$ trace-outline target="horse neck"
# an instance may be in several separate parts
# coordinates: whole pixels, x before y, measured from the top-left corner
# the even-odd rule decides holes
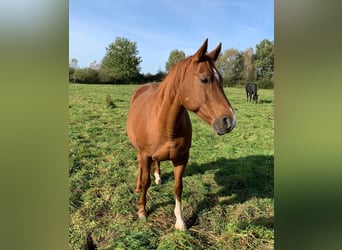
[[[157,102],[160,109],[159,114],[162,124],[165,124],[166,132],[168,136],[172,138],[177,132],[178,126],[179,126],[183,116],[185,115],[186,110],[183,106],[180,101],[179,94],[179,88],[181,84],[179,77],[166,77],[159,87],[157,94],[158,95]]]

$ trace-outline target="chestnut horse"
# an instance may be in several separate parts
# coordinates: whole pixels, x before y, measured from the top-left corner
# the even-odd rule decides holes
[[[174,211],[176,218],[175,228],[179,230],[186,230],[182,212],[181,200],[182,188],[182,176],[189,157],[189,150],[191,145],[192,133],[191,122],[187,110],[192,111],[210,125],[219,136],[231,131],[235,127],[236,121],[234,112],[224,92],[222,84],[222,78],[214,64],[221,52],[221,42],[213,52],[207,53],[208,38],[194,55],[186,58],[176,64],[161,83],[148,83],[138,88],[132,95],[130,100],[131,106],[128,113],[127,124],[127,133],[130,141],[137,151],[138,165],[138,175],[136,187],[136,192],[142,191],[138,213],[139,218],[144,218],[146,214],[146,194],[151,182],[150,175],[152,163],[156,164],[154,175],[157,184],[161,184],[160,173],[160,161],[171,160],[174,166],[174,179],[175,207]]]

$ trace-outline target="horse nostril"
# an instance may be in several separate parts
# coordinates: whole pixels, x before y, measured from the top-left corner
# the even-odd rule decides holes
[[[228,133],[234,129],[235,125],[235,117],[232,118],[234,119],[227,117],[229,116],[222,116],[222,117],[216,120],[215,120],[214,124],[214,128],[218,135],[222,135]]]
[[[231,123],[229,118],[227,117],[223,117],[222,120],[222,124],[225,129],[230,129],[232,124]]]

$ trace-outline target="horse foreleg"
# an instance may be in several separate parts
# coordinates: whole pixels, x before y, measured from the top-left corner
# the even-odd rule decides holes
[[[139,202],[140,206],[138,212],[139,219],[140,218],[145,218],[146,216],[146,197],[147,191],[151,183],[150,175],[150,171],[152,163],[152,159],[149,157],[140,153],[139,161],[141,180],[141,185],[142,193]]]
[[[174,182],[175,202],[175,206],[174,213],[176,217],[175,229],[179,230],[183,230],[182,231],[186,230],[186,226],[184,221],[182,209],[182,203],[181,199],[183,186],[182,179],[182,178],[186,164],[187,163],[178,165],[174,164]]]
[[[142,175],[141,158],[140,153],[138,153],[138,171],[137,180],[135,192],[137,193],[141,192],[141,183]]]
[[[156,161],[155,164],[154,177],[155,175],[155,183],[158,185],[160,185],[162,182],[160,175],[160,162],[158,161]]]

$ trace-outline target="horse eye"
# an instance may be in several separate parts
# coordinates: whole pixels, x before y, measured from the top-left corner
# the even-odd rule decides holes
[[[200,81],[205,84],[209,83],[209,78],[207,77],[203,78],[201,78]]]

